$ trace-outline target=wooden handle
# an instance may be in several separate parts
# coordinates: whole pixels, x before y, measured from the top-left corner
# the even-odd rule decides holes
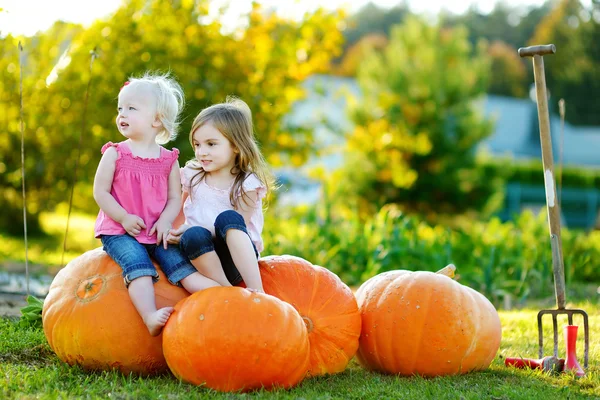
[[[556,54],[556,48],[554,44],[550,44],[548,45],[540,45],[521,48],[518,49],[518,54],[522,57],[538,55],[542,56],[549,54]]]
[[[538,114],[543,168],[550,237],[551,241],[553,270],[555,287],[555,291],[558,309],[565,309],[566,304],[564,266],[561,238],[560,206],[557,198],[553,162],[552,145],[550,131],[550,125],[543,56],[534,53],[533,58],[534,76]]]

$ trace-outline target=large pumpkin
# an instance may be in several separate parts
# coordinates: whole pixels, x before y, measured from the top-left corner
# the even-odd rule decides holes
[[[87,369],[118,369],[124,373],[151,374],[167,370],[167,365],[162,352],[162,336],[152,337],[132,303],[124,283],[121,268],[100,248],[86,252],[73,260],[57,274],[52,283],[44,303],[42,315],[44,332],[51,347],[61,360],[70,364],[78,364]],[[157,266],[160,278],[154,286],[157,307],[172,306],[190,294],[186,291],[169,283]]]
[[[349,287],[341,281],[337,275],[320,266],[315,266],[300,257],[287,256],[271,256],[260,259],[259,266],[265,292],[293,305],[305,321],[308,330],[310,343],[310,375],[333,374],[344,370],[358,348],[358,340],[361,330],[361,320],[355,297]]]
[[[497,353],[501,338],[501,327],[499,317],[494,307],[484,296],[472,289],[462,285],[447,276],[430,272],[414,272],[402,270],[396,270],[380,274],[366,281],[359,289],[356,294],[362,318],[362,330],[357,358],[364,367],[391,374],[433,376],[460,374],[487,368]]]
[[[309,344],[306,329],[301,317],[292,306],[272,296],[260,293],[254,293],[240,287],[213,287],[193,294],[177,304],[163,331],[163,349],[168,365],[175,376],[188,382],[198,385],[204,384],[210,388],[221,391],[247,391],[263,387],[269,389],[275,386],[287,388],[293,386],[302,380],[307,372],[309,357]]]

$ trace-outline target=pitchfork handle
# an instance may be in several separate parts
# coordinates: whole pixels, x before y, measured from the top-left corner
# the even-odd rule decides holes
[[[556,53],[556,48],[554,44],[550,44],[548,45],[540,45],[527,47],[518,49],[518,54],[522,57],[538,55],[543,56],[543,55],[554,54]]]
[[[552,148],[547,94],[544,67],[543,55],[556,53],[556,47],[552,44],[547,45],[533,46],[519,49],[518,52],[521,57],[532,56],[533,60],[534,75],[540,134],[546,198],[552,251],[552,259],[557,307],[560,311],[566,307],[564,269],[561,239],[560,206],[558,202],[554,174]]]

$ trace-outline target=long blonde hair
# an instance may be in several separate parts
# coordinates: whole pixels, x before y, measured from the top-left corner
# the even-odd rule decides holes
[[[274,180],[265,160],[259,149],[255,139],[251,111],[248,105],[243,100],[229,95],[225,102],[216,104],[202,110],[194,119],[189,137],[190,143],[194,148],[193,139],[194,132],[205,124],[210,122],[237,150],[234,166],[230,172],[236,176],[230,192],[230,203],[236,210],[239,206],[239,199],[243,199],[246,193],[243,187],[244,180],[251,174],[255,174],[265,187],[267,194],[274,185]],[[189,194],[193,192],[193,188],[205,178],[205,171],[196,158],[185,163],[197,172],[190,181]]]

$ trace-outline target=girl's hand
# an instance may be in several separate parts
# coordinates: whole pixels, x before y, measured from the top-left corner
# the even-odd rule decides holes
[[[172,225],[160,218],[153,226],[149,234],[152,235],[156,232],[157,234],[157,240],[156,244],[158,245],[163,244],[164,249],[167,249],[167,238],[171,229]]]
[[[122,219],[121,224],[128,234],[135,237],[140,233],[142,229],[146,229],[146,226],[142,218],[136,215],[132,214],[128,214]]]
[[[167,242],[171,244],[179,244],[181,239],[182,234],[191,226],[184,224],[182,224],[179,228],[171,230],[167,238]]]

